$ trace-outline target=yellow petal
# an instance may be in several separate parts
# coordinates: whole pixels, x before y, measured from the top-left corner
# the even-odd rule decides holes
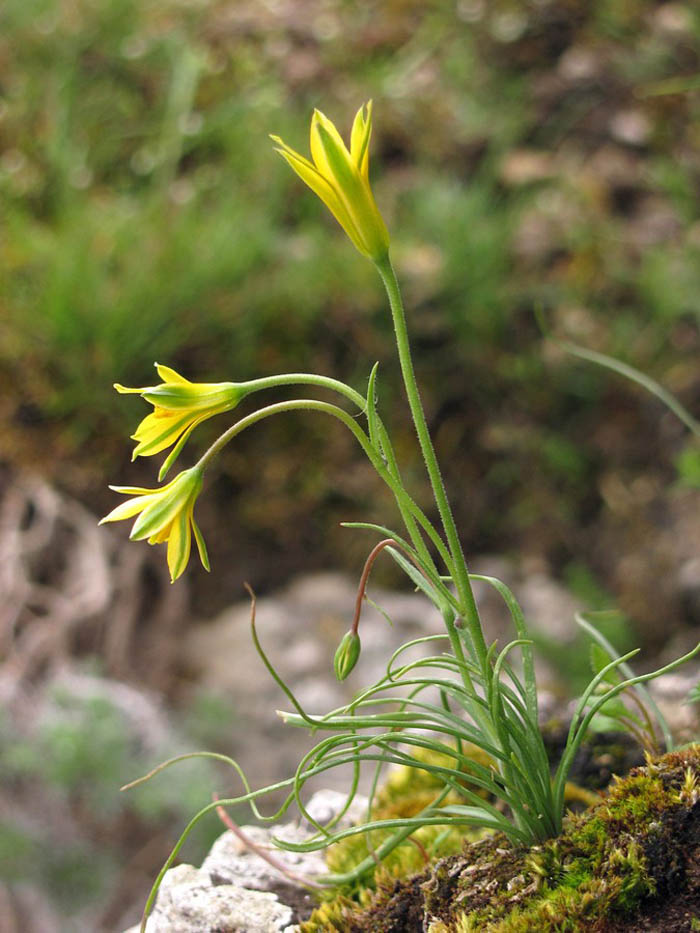
[[[120,394],[140,394],[148,390],[151,387],[134,388],[126,387],[118,383],[114,383],[113,386]]]
[[[181,575],[188,563],[191,547],[190,517],[189,512],[192,510],[183,510],[173,522],[168,539],[167,560],[172,583]]]
[[[329,132],[327,121],[317,120],[314,129],[314,133],[325,156],[334,190],[337,194],[360,237],[361,251],[370,256],[384,252],[388,246],[388,235],[378,211],[368,184],[364,179],[344,145],[336,144],[339,137],[335,128],[333,133]]]
[[[171,522],[148,538],[148,542],[150,545],[154,545],[162,543],[169,539],[173,523]]]
[[[321,111],[315,110],[312,118],[310,132],[310,147],[313,160],[320,173],[328,180],[332,180],[336,178],[338,166],[344,162],[350,171],[354,168],[351,156],[335,125]]]
[[[369,147],[371,132],[371,118],[372,100],[360,107],[354,120],[351,135],[351,156],[355,164],[365,180],[368,181]]]
[[[155,535],[171,523],[177,514],[185,508],[191,496],[193,501],[201,487],[201,473],[193,468],[182,472],[173,480],[161,489],[137,519],[132,529],[130,536],[131,540],[141,540]]]
[[[120,504],[101,520],[99,524],[123,520],[130,518],[142,511],[149,503],[153,501],[154,496],[145,496],[141,495]]]
[[[298,175],[327,206],[355,245],[361,252],[366,252],[362,239],[345,206],[332,186],[319,172],[304,159],[286,150],[278,150]]]
[[[158,476],[159,482],[162,482],[179,455],[190,436],[199,423],[207,419],[203,418],[193,421],[191,425],[185,430],[161,466]]]
[[[132,454],[132,459],[141,456],[151,456],[174,444],[180,436],[188,427],[194,416],[189,412],[179,416],[161,410],[149,414],[140,424],[132,437],[138,443]]]
[[[206,545],[201,532],[193,516],[191,517],[191,523],[198,549],[200,560],[204,568],[208,571],[210,571],[210,565]]]
[[[162,489],[157,489],[141,487],[109,485],[108,489],[122,494],[131,495],[144,495],[160,493]]]
[[[294,170],[329,208],[359,251],[377,263],[385,258],[389,248],[389,236],[372,194],[368,179],[369,145],[371,130],[371,101],[356,114],[351,135],[351,147],[349,151],[333,123],[318,110],[313,113],[310,131],[310,143],[313,165],[289,147],[278,137],[272,137],[280,146],[279,151]]]
[[[155,407],[159,407],[169,412],[173,412],[177,410],[211,409],[213,414],[218,409],[223,410],[234,407],[239,402],[243,395],[243,390],[234,383],[190,383],[186,385],[169,383],[149,389],[143,393],[143,397]]]
[[[164,383],[168,383],[168,382],[188,385],[191,383],[187,379],[179,374],[171,368],[165,365],[154,363],[158,374]]]
[[[278,136],[270,134],[270,138],[276,143],[277,147],[276,151],[277,151],[284,155],[285,153],[293,157],[300,162],[305,163],[308,168],[316,170],[315,169],[314,165],[307,159],[287,144]]]

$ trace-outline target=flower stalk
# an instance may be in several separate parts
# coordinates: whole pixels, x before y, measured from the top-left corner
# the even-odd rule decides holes
[[[257,799],[284,788],[289,796],[271,819],[277,819],[293,802],[318,832],[303,844],[277,843],[284,848],[310,852],[357,833],[386,832],[379,846],[350,873],[322,879],[324,884],[345,883],[362,875],[419,828],[477,826],[503,832],[515,845],[541,842],[561,831],[566,781],[576,753],[596,713],[625,690],[634,689],[650,732],[654,718],[670,744],[670,732],[642,686],[647,680],[674,669],[700,652],[700,644],[684,657],[650,674],[635,676],[627,662],[635,652],[620,657],[586,620],[580,621],[604,653],[604,662],[577,705],[564,752],[552,780],[546,747],[539,728],[537,690],[532,645],[523,614],[509,588],[494,578],[470,574],[423,408],[414,369],[403,302],[389,251],[389,236],[369,183],[369,149],[372,111],[371,102],[357,110],[348,149],[332,122],[315,110],[310,127],[311,162],[274,135],[277,151],[329,209],[357,249],[375,264],[387,293],[406,398],[442,527],[437,529],[406,489],[388,431],[376,409],[376,363],[370,374],[366,397],[341,381],[310,373],[279,374],[243,382],[193,383],[170,368],[157,364],[160,385],[132,389],[117,385],[119,392],[140,394],[154,409],[136,429],[134,456],[150,456],[172,448],[161,468],[161,481],[199,423],[230,411],[254,392],[298,385],[335,393],[352,411],[318,398],[293,398],[258,407],[225,429],[194,465],[161,488],[110,487],[131,497],[102,519],[107,523],[137,516],[130,537],[153,544],[167,542],[167,559],[172,581],[181,576],[189,559],[193,533],[203,566],[209,570],[207,551],[193,513],[205,471],[222,449],[250,427],[277,414],[304,410],[331,416],[350,431],[378,475],[393,494],[407,537],[381,525],[359,522],[348,525],[382,535],[367,557],[360,581],[352,624],[335,651],[334,668],[338,681],[346,679],[360,659],[359,621],[371,567],[384,550],[441,614],[445,630],[407,642],[391,655],[384,675],[345,704],[319,717],[307,714],[264,650],[255,628],[255,601],[252,592],[251,633],[264,665],[290,701],[294,711],[280,714],[288,724],[326,734],[301,760],[294,777],[254,792],[237,762],[227,759],[244,784],[244,793],[217,805],[248,803],[259,818]],[[365,764],[375,769],[374,789],[384,768],[401,764],[428,772],[443,784],[435,799],[416,815],[337,830],[314,822],[303,805],[302,792],[308,780],[343,765],[353,766],[348,809]],[[472,587],[474,579],[490,585],[500,594],[511,616],[515,636],[507,645],[487,644]],[[214,807],[209,804],[190,822],[153,887],[146,909],[151,907],[161,878],[194,825]],[[434,644],[445,650],[406,660],[409,649],[431,650]]]
[[[486,647],[478,611],[469,580],[469,575],[460,540],[425,417],[413,365],[402,299],[397,279],[388,255],[375,264],[382,278],[389,298],[403,380],[415,428],[455,568],[455,582],[460,598],[460,609],[467,623],[472,642],[484,672],[486,668]]]

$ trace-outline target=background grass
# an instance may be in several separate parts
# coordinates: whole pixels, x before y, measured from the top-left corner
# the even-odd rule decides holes
[[[603,597],[622,607],[652,647],[693,616],[660,568],[671,565],[676,515],[689,507],[678,482],[698,485],[700,457],[679,424],[637,386],[561,353],[536,324],[539,313],[553,333],[627,361],[660,381],[696,414],[700,400],[698,317],[700,286],[700,60],[700,14],[692,2],[548,0],[390,0],[359,3],[342,0],[108,0],[5,0],[0,7],[0,411],[3,423],[2,461],[19,470],[38,471],[100,513],[114,506],[106,482],[154,485],[158,467],[147,461],[131,465],[128,437],[146,410],[140,400],[118,398],[111,384],[149,385],[156,359],[197,380],[239,380],[286,370],[316,370],[364,388],[371,364],[379,359],[379,398],[416,497],[430,502],[400,387],[385,299],[373,270],[271,148],[270,131],[305,152],[310,112],[317,105],[346,133],[359,103],[375,99],[372,177],[404,288],[416,361],[431,427],[469,555],[497,551],[540,562],[597,606]],[[212,471],[197,509],[212,557],[213,575],[191,570],[192,611],[203,617],[240,596],[243,578],[261,593],[303,570],[334,567],[356,573],[366,555],[366,538],[338,528],[340,520],[392,521],[389,501],[347,436],[324,422],[301,415],[267,422],[229,448]],[[71,769],[109,783],[126,759],[108,711],[90,708],[79,715],[100,719],[101,743],[86,748],[73,726],[54,725],[31,754],[18,739],[13,769],[41,771],[48,754],[53,789],[72,786]],[[214,437],[221,422],[198,430],[183,463]],[[18,852],[10,834],[0,851]]]

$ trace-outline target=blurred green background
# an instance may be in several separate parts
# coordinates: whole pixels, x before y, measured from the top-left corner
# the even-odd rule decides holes
[[[696,621],[670,575],[678,513],[687,513],[688,490],[700,483],[700,458],[681,424],[634,384],[562,353],[537,325],[538,313],[553,333],[628,362],[657,379],[696,414],[700,400],[698,316],[700,288],[700,12],[695,3],[642,0],[375,0],[250,0],[5,0],[0,9],[0,405],[3,466],[13,471],[37,473],[99,514],[115,505],[107,482],[154,486],[158,467],[150,460],[131,464],[129,435],[147,410],[141,401],[117,397],[111,384],[150,385],[157,359],[196,381],[240,380],[283,371],[318,371],[364,389],[371,365],[379,360],[379,400],[418,500],[430,503],[401,390],[385,299],[374,269],[349,244],[331,217],[274,153],[268,132],[306,152],[310,113],[319,106],[345,134],[360,103],[375,100],[371,171],[376,197],[391,233],[394,261],[404,286],[418,377],[467,554],[505,553],[538,561],[589,601],[616,603],[653,648],[673,629]],[[307,415],[289,415],[246,432],[216,463],[197,511],[213,559],[211,578],[193,565],[183,608],[203,617],[240,598],[244,578],[263,594],[301,571],[329,567],[358,573],[367,549],[366,537],[338,528],[340,520],[394,521],[389,499],[343,429]],[[188,445],[183,464],[215,436],[222,423],[205,425]]]

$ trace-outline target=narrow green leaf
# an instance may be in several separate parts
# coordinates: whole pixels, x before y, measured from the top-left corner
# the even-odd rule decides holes
[[[376,392],[376,377],[379,364],[377,361],[372,368],[369,378],[368,383],[366,407],[366,413],[368,424],[368,431],[371,443],[379,455],[385,459],[378,431],[378,420],[376,408],[377,399]]]

